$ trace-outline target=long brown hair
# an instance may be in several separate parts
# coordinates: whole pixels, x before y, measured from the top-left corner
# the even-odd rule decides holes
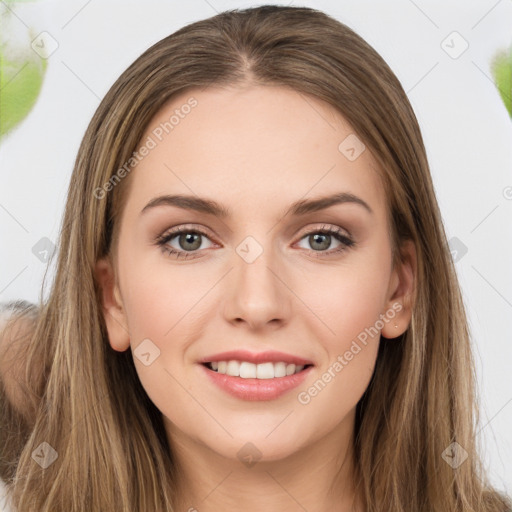
[[[281,85],[323,100],[343,116],[379,162],[388,200],[394,260],[399,263],[401,242],[412,239],[417,249],[417,287],[411,324],[403,335],[391,341],[381,340],[374,376],[357,407],[355,450],[358,487],[365,499],[366,511],[390,510],[394,512],[505,512],[511,502],[488,485],[474,437],[477,418],[475,375],[466,316],[430,174],[422,138],[414,112],[399,81],[378,53],[346,26],[322,12],[310,8],[269,6],[230,11],[187,25],[149,48],[116,80],[94,114],[79,149],[71,179],[58,248],[57,268],[48,300],[39,303],[39,318],[27,351],[27,378],[38,364],[44,368],[43,379],[33,383],[32,393],[41,399],[29,439],[20,435],[17,447],[19,455],[4,471],[15,507],[22,512],[123,511],[175,511],[177,465],[166,439],[162,416],[140,385],[130,350],[119,354],[110,348],[103,317],[100,290],[93,272],[98,258],[114,254],[121,213],[131,180],[129,174],[100,199],[97,190],[102,188],[133,155],[150,120],[165,103],[179,93],[209,86],[250,84]],[[469,457],[455,469],[443,459],[443,452],[456,449],[465,451]],[[38,454],[57,459],[45,469],[35,462]]]

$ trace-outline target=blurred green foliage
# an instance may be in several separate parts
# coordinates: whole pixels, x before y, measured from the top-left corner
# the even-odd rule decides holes
[[[512,44],[508,49],[502,50],[496,54],[491,63],[491,69],[495,83],[511,118],[512,118]]]
[[[31,42],[37,34],[33,29],[24,27],[16,18],[12,10],[17,3],[26,3],[22,0],[2,0],[0,4],[0,139],[10,132],[25,119],[34,106],[41,89],[47,66],[47,61],[38,55],[31,46]]]

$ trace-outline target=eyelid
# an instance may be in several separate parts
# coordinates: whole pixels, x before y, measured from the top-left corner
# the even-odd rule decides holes
[[[197,231],[201,234],[207,236],[211,239],[216,239],[216,236],[211,234],[213,232],[205,226],[189,223],[178,225],[168,228],[156,237],[155,241],[161,240],[172,234],[176,235],[184,231]],[[299,237],[299,240],[310,233],[318,231],[329,230],[344,231],[346,238],[353,239],[352,235],[349,230],[336,225],[323,222],[324,223],[316,223],[316,226],[307,226],[299,230],[298,234],[293,237]]]
[[[192,224],[180,224],[168,228],[164,230],[161,234],[157,236],[155,240],[162,239],[172,234],[173,235],[179,234],[181,232],[198,232],[213,239],[217,238],[212,234],[212,231],[204,226],[200,225]]]
[[[321,222],[319,223],[313,223],[313,226],[309,225],[303,229],[299,230],[299,234],[297,236],[300,238],[313,232],[320,231],[334,231],[338,232],[347,238],[352,240],[353,238],[351,233],[347,229],[332,223]]]
[[[357,244],[347,229],[337,225],[325,223],[317,223],[317,226],[311,226],[303,228],[297,236],[298,238],[294,245],[298,243],[305,237],[314,233],[323,232],[332,236],[344,247],[340,249],[332,249],[325,251],[316,251],[304,249],[307,252],[314,253],[315,257],[323,257],[327,258],[352,247]],[[155,238],[154,243],[171,254],[181,254],[186,258],[194,258],[204,250],[186,251],[166,248],[168,242],[183,232],[195,232],[208,238],[215,245],[220,245],[215,240],[216,237],[209,234],[211,231],[206,227],[194,224],[181,224],[167,229]],[[339,237],[345,240],[339,240],[338,237]]]

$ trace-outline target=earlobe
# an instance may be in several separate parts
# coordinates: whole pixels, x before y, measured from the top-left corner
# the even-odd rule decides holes
[[[381,332],[382,336],[388,339],[393,339],[403,334],[409,326],[411,320],[414,303],[413,297],[415,292],[417,271],[417,259],[415,246],[413,240],[406,240],[401,247],[401,262],[398,268],[394,270],[395,282],[399,283],[393,287],[386,309],[388,320],[385,324]]]
[[[119,289],[115,281],[115,275],[110,260],[106,257],[97,261],[95,268],[96,279],[100,288],[101,304],[104,319],[108,333],[109,341],[112,348],[117,351],[122,352],[128,349],[130,345],[130,338],[127,326],[126,317]]]

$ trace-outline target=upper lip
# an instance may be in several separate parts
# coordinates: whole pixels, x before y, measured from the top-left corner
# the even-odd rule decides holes
[[[205,357],[199,360],[201,364],[212,362],[236,360],[250,362],[254,364],[258,364],[268,362],[284,362],[288,364],[303,365],[313,365],[312,361],[293,355],[277,351],[267,351],[258,353],[254,353],[246,350],[232,350]]]

